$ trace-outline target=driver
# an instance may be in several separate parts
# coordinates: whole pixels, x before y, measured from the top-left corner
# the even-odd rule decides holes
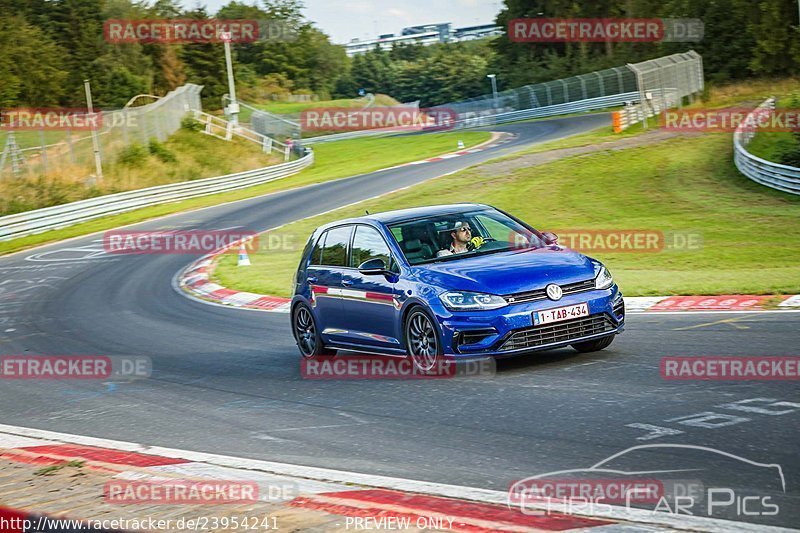
[[[456,222],[450,232],[451,240],[451,244],[449,248],[440,250],[437,254],[438,257],[468,252],[478,248],[484,243],[483,239],[479,236],[473,238],[471,228],[468,222],[463,220]]]

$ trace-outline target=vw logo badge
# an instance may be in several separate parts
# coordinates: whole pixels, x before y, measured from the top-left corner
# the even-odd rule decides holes
[[[555,284],[550,284],[546,286],[546,293],[549,299],[556,301],[561,299],[563,294],[562,290],[560,286]]]

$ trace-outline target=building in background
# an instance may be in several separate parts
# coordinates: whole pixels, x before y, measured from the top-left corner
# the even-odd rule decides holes
[[[431,44],[472,40],[495,36],[502,34],[502,29],[494,24],[478,25],[459,28],[453,28],[452,23],[442,23],[421,25],[403,28],[399,35],[391,34],[384,34],[375,39],[360,40],[356,38],[343,45],[349,57],[369,51],[377,46],[384,50],[390,50],[393,46],[410,45],[422,45],[426,46]]]

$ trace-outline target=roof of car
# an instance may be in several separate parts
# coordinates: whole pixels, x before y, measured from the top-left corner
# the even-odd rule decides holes
[[[396,210],[377,213],[365,214],[364,216],[338,221],[329,225],[345,223],[353,223],[361,221],[376,221],[385,224],[391,224],[407,220],[432,216],[455,214],[476,209],[484,209],[492,207],[484,204],[468,203],[462,203],[460,204],[449,204],[419,207]]]

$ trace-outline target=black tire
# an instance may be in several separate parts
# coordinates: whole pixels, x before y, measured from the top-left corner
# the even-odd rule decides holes
[[[613,342],[615,335],[612,335],[598,339],[570,345],[579,352],[583,353],[599,351],[604,349],[610,345]]]
[[[293,334],[302,357],[307,358],[323,357],[335,355],[335,351],[325,347],[322,341],[321,336],[312,312],[307,305],[300,303],[294,309],[292,315],[292,328]]]
[[[416,306],[408,313],[404,325],[404,335],[407,354],[416,368],[423,372],[429,372],[436,369],[436,365],[441,362],[443,354],[441,339],[434,320],[430,316],[422,307]]]

